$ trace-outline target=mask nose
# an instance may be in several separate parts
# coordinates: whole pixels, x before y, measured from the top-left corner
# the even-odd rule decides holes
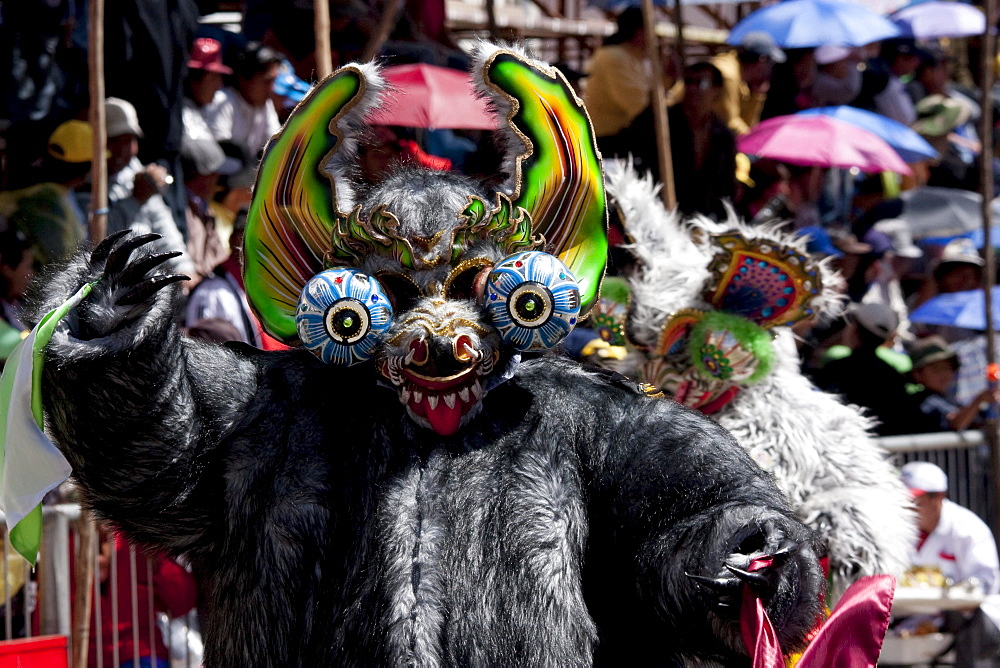
[[[469,335],[433,335],[412,341],[409,345],[408,359],[410,368],[417,367],[422,375],[437,377],[447,377],[466,370],[480,359],[481,353],[475,349],[473,340]]]

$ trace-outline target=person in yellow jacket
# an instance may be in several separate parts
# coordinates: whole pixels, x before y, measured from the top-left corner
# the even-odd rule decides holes
[[[770,83],[774,64],[785,62],[786,55],[775,43],[771,36],[763,32],[750,32],[735,49],[717,55],[710,61],[723,75],[723,91],[714,109],[719,118],[737,135],[746,134],[759,120]]]
[[[628,153],[630,147],[621,144],[629,138],[620,135],[651,104],[654,68],[647,55],[643,16],[640,7],[629,7],[617,16],[617,29],[593,55],[589,63],[587,81],[583,99],[591,118],[598,145],[605,156]],[[669,88],[673,78],[665,74],[665,85]],[[669,63],[665,63],[665,70],[673,69]]]

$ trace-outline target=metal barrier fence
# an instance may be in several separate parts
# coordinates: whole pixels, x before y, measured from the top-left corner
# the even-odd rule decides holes
[[[996,518],[992,517],[992,491],[989,483],[990,457],[988,447],[982,431],[949,432],[883,437],[878,440],[881,446],[893,455],[896,465],[900,466],[911,461],[929,461],[939,466],[947,473],[949,481],[948,498],[976,513],[993,529]]]
[[[201,662],[201,646],[197,615],[194,610],[172,620],[160,608],[154,575],[155,561],[131,545],[126,550],[116,549],[113,537],[103,553],[105,576],[101,578],[102,540],[94,541],[94,552],[89,555],[80,555],[82,517],[77,504],[59,504],[43,507],[43,539],[36,571],[10,548],[4,516],[0,512],[0,540],[3,546],[3,639],[28,638],[38,635],[60,635],[69,638],[71,657],[79,620],[75,611],[76,578],[75,567],[79,558],[92,559],[93,588],[88,668],[118,668],[123,665],[140,665],[140,646],[147,644],[151,650],[151,665],[156,667],[158,658],[174,668],[197,668]],[[162,638],[167,656],[157,650],[156,635]],[[110,645],[110,660],[105,659],[105,645]],[[125,603],[126,610],[120,610],[120,601]],[[147,642],[140,637],[145,631]],[[123,645],[132,651],[120,649]]]

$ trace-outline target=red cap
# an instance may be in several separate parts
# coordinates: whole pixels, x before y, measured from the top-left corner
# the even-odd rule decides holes
[[[193,45],[188,63],[188,67],[192,69],[199,69],[224,74],[232,74],[233,70],[223,64],[222,60],[221,43],[215,39],[207,38],[197,38]]]

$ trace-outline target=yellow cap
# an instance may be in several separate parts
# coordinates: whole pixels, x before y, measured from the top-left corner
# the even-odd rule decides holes
[[[47,149],[49,154],[56,159],[69,163],[83,163],[92,161],[92,131],[89,123],[77,120],[69,120],[58,126],[49,137]]]

